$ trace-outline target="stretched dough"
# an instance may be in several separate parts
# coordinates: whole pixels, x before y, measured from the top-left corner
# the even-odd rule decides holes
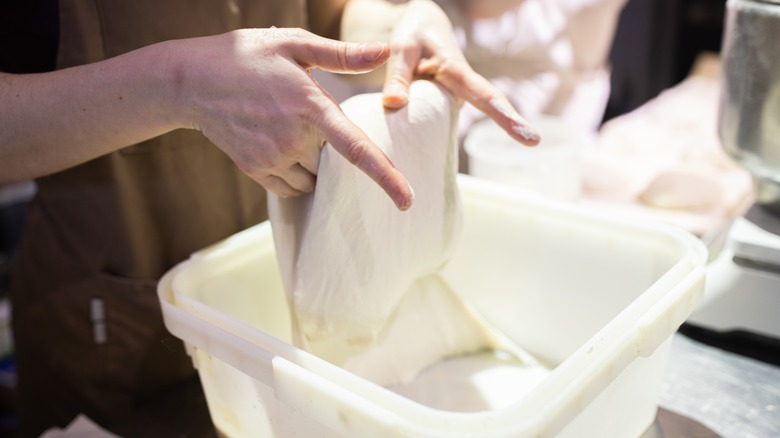
[[[396,111],[385,110],[379,93],[359,95],[342,103],[343,112],[378,145],[408,179],[415,192],[415,203],[409,211],[400,212],[376,184],[328,145],[321,153],[316,190],[311,195],[292,199],[269,198],[269,210],[280,267],[292,314],[294,344],[382,384],[409,379],[422,368],[448,355],[488,348],[493,339],[469,310],[437,274],[453,254],[461,225],[461,205],[456,185],[457,163],[457,104],[451,96],[432,82],[416,81],[411,86],[408,106]],[[395,358],[394,365],[384,359]]]

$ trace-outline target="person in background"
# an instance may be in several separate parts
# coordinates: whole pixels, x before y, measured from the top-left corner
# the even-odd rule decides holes
[[[541,115],[558,117],[586,132],[596,133],[602,121],[610,92],[609,55],[620,15],[628,0],[436,0],[452,21],[459,44],[467,60],[474,70],[503,92],[527,119],[532,120]],[[485,115],[467,102],[461,112],[460,132],[463,136],[473,123]]]
[[[368,72],[383,66],[384,102],[389,109],[405,105],[409,83],[417,77],[432,78],[456,96],[485,112],[519,141],[533,146],[540,139],[497,89],[471,69],[459,49],[446,15],[432,1],[328,0],[319,1],[243,0],[49,1],[59,27],[55,72],[0,75],[0,185],[35,178],[38,191],[28,210],[24,234],[14,262],[11,289],[18,381],[18,428],[21,436],[36,436],[51,426],[65,426],[80,412],[105,426],[132,415],[134,410],[195,373],[181,343],[165,331],[155,289],[159,276],[195,251],[266,219],[265,188],[284,197],[314,191],[320,149],[326,141],[380,185],[400,210],[412,207],[413,193],[405,179],[367,137],[341,113],[336,102],[309,74],[315,68],[350,74]],[[5,16],[5,20],[35,21],[36,17]]]

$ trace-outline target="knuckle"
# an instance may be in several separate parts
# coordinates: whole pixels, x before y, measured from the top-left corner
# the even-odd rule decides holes
[[[412,80],[405,75],[401,71],[397,71],[392,73],[389,80],[393,83],[399,84],[405,87],[407,87],[411,85]]]
[[[465,86],[469,81],[470,72],[461,65],[449,59],[442,59],[437,69],[437,75],[446,77],[451,81],[460,85]]]
[[[339,43],[334,51],[335,62],[339,69],[345,70],[349,69],[350,65],[349,61],[351,58],[350,54],[356,50],[349,45],[345,43]]]
[[[349,161],[355,165],[359,167],[364,163],[367,158],[369,154],[370,147],[367,142],[362,140],[358,140],[351,143],[346,150],[346,156]]]
[[[391,187],[394,185],[395,180],[391,172],[382,172],[377,178],[377,183],[380,187],[384,188]]]
[[[308,45],[312,44],[312,34],[300,28],[286,28],[282,29],[275,29],[275,32],[273,40],[279,47],[285,50],[293,49],[302,45]]]
[[[277,166],[279,154],[269,152],[261,153],[253,147],[242,155],[237,163],[238,167],[244,172],[253,175],[261,176],[270,174],[275,167]],[[260,148],[268,150],[273,150],[273,148],[269,148],[267,149],[261,146]]]
[[[301,28],[287,28],[279,30],[279,35],[283,37],[290,43],[299,42],[303,40],[310,40],[311,33]]]
[[[311,33],[302,28],[297,27],[295,28],[291,28],[289,29],[290,35],[291,35],[297,38],[306,39],[310,38],[312,35]]]
[[[303,124],[306,128],[306,137],[317,139],[314,141],[320,141],[322,138],[322,128],[332,124],[331,117],[326,109],[322,108],[314,108],[313,110],[305,112],[300,116],[300,120],[302,120]]]
[[[259,176],[267,174],[269,169],[271,169],[271,167],[267,161],[255,155],[249,155],[244,157],[238,161],[236,163],[240,170],[247,174],[252,175]]]
[[[475,93],[473,99],[473,103],[483,108],[493,108],[500,103],[504,106],[507,106],[501,102],[505,101],[501,94],[493,92],[488,92],[490,93],[478,94]]]

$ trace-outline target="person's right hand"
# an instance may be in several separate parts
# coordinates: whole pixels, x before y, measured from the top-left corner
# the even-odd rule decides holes
[[[409,209],[413,200],[413,193],[406,179],[372,141],[342,113],[337,103],[311,76],[308,69],[315,68],[342,73],[358,73],[372,70],[383,64],[389,56],[389,48],[383,43],[360,44],[340,42],[319,37],[300,29],[271,29],[238,30],[218,36],[178,41],[173,53],[181,53],[170,65],[177,80],[177,102],[186,108],[183,125],[199,130],[228,155],[240,169],[267,189],[282,197],[296,196],[314,190],[321,146],[327,142],[379,184],[401,210]]]

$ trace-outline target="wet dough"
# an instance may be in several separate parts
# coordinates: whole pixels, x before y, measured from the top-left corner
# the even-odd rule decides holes
[[[270,196],[269,207],[277,253],[293,320],[294,344],[381,384],[408,379],[423,367],[448,355],[484,348],[492,340],[481,324],[437,274],[454,252],[461,224],[461,206],[456,184],[457,162],[456,124],[457,104],[447,93],[431,82],[418,80],[411,86],[409,104],[401,110],[385,111],[378,93],[357,96],[343,102],[342,109],[390,158],[407,178],[415,191],[415,203],[408,212],[400,212],[377,185],[328,145],[322,151],[315,193],[300,198],[282,199]],[[393,365],[386,361],[390,356],[395,359]]]

